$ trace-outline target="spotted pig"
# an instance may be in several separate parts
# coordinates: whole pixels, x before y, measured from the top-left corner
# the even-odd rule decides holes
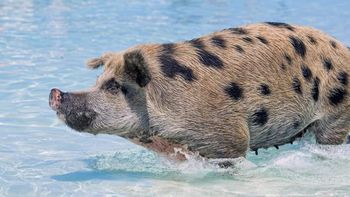
[[[179,148],[192,153],[197,153],[206,158],[233,158],[247,155],[247,151],[282,145],[292,142],[306,131],[314,133],[317,143],[334,145],[344,143],[350,127],[350,107],[349,90],[350,52],[348,48],[334,38],[313,28],[282,23],[269,22],[226,29],[198,38],[187,41],[175,43],[139,45],[120,52],[110,52],[89,61],[88,66],[93,69],[103,66],[105,71],[99,76],[95,85],[87,91],[75,92],[63,92],[57,89],[52,89],[50,95],[50,106],[67,125],[76,130],[95,134],[102,133],[118,135],[157,152],[170,155]]]

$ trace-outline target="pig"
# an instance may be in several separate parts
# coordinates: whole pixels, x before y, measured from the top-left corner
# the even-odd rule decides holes
[[[108,52],[87,62],[88,67],[92,69],[103,67],[104,71],[98,78],[96,84],[88,90],[77,92],[64,92],[55,88],[50,91],[49,105],[66,124],[74,130],[96,134],[104,133],[120,136],[161,154],[172,155],[180,149],[188,153],[196,153],[205,158],[234,158],[246,156],[248,151],[256,151],[260,148],[277,147],[292,142],[306,131],[313,133],[318,144],[335,145],[345,143],[350,126],[350,108],[348,74],[350,70],[350,49],[329,35],[310,27],[274,22],[266,22],[221,30],[196,39],[176,43],[148,44],[138,45],[119,52]]]

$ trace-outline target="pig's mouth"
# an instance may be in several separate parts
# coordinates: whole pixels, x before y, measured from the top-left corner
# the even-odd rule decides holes
[[[85,102],[78,102],[76,96],[70,93],[65,93],[57,89],[52,89],[50,93],[49,100],[49,105],[56,113],[59,118],[63,121],[71,128],[78,131],[84,131],[91,127],[91,124],[96,117],[96,112],[92,110],[87,108]]]

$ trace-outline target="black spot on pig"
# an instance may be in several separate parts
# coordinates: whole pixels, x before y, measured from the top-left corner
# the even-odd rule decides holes
[[[189,41],[194,48],[196,48],[197,56],[201,63],[207,66],[215,68],[223,68],[224,66],[223,62],[220,58],[220,57],[206,50],[204,45],[202,41],[199,39],[194,39]]]
[[[326,70],[329,71],[333,68],[333,65],[331,59],[326,58],[324,59],[323,60],[323,64]]]
[[[335,41],[331,40],[330,42],[331,46],[335,49],[337,48],[337,43]]]
[[[237,83],[233,82],[231,82],[231,84],[226,87],[225,90],[226,94],[227,94],[233,99],[237,101],[238,100],[242,98],[243,96],[243,90]]]
[[[244,53],[244,49],[239,45],[234,45],[235,50],[240,53]]]
[[[346,97],[347,93],[346,89],[342,88],[335,88],[331,89],[328,95],[328,99],[329,99],[331,105],[335,106],[343,102]]]
[[[270,24],[269,25],[281,28],[284,28],[291,31],[294,31],[295,28],[289,24],[285,23],[277,22],[266,22],[266,24]]]
[[[299,55],[303,58],[305,57],[306,53],[306,47],[303,41],[300,39],[294,36],[289,36],[290,40],[290,42],[294,48],[296,53]]]
[[[257,126],[261,126],[265,125],[268,121],[268,113],[266,109],[264,108],[260,108],[256,110],[251,116],[251,121],[253,125]]]
[[[263,83],[262,85],[261,83],[258,89],[262,95],[270,95],[271,93],[271,91],[268,85]]]
[[[228,30],[233,34],[239,35],[243,35],[248,34],[247,30],[246,30],[243,28],[229,28],[226,30]]]
[[[309,40],[310,43],[314,45],[318,44],[317,43],[316,39],[312,36],[308,35],[310,36],[307,36]]]
[[[346,72],[342,71],[340,73],[339,71],[337,78],[342,85],[346,86],[348,83],[348,74]]]
[[[305,65],[302,65],[302,69],[301,67],[302,70],[302,74],[304,78],[308,81],[310,81],[311,77],[312,77],[312,73],[309,67]]]
[[[253,39],[249,37],[244,37],[242,38],[244,42],[249,43],[253,43]]]
[[[211,42],[216,46],[220,48],[226,48],[226,41],[220,36],[215,36],[211,38]]]
[[[173,56],[173,55],[175,51],[175,45],[173,44],[163,44],[163,49],[160,56],[158,57],[160,64],[161,70],[164,74],[164,75],[168,77],[173,78],[177,75],[181,76],[181,77],[187,81],[193,81],[197,79],[195,75],[193,74],[193,70],[190,68],[184,65],[179,63]]]
[[[269,44],[269,43],[265,37],[261,36],[257,36],[256,38],[262,43],[265,44]]]
[[[294,79],[293,77],[292,86],[293,89],[296,93],[301,94],[302,94],[302,88],[301,83],[299,79],[295,77]]]

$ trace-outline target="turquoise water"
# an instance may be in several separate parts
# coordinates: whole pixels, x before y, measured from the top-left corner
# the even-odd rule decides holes
[[[139,43],[179,41],[196,37],[217,30],[242,24],[264,21],[280,21],[313,26],[331,34],[350,46],[350,1],[343,0],[334,2],[323,0],[309,2],[298,0],[289,1],[277,0],[266,1],[250,0],[243,1],[215,0],[191,1],[184,0],[164,1],[144,1],[140,0],[122,1],[79,1],[57,0],[46,1],[32,0],[0,0],[0,196],[190,196],[227,196],[234,195],[253,196],[257,195],[278,196],[286,195],[319,196],[350,196],[350,145],[332,146],[320,146],[315,144],[311,136],[293,144],[289,144],[276,149],[259,150],[259,155],[250,152],[246,159],[236,159],[234,169],[218,169],[214,161],[203,161],[199,158],[191,157],[188,162],[180,163],[171,162],[116,136],[100,135],[95,136],[72,131],[59,121],[48,106],[48,92],[53,87],[58,87],[65,91],[82,89],[91,86],[102,70],[92,71],[85,68],[84,62],[88,58],[97,56],[106,51],[118,51]]]

